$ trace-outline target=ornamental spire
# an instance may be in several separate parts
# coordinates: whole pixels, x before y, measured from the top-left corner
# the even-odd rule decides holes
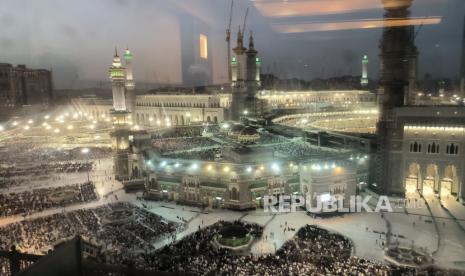
[[[253,32],[251,29],[249,39],[249,50],[255,49],[254,48],[254,41],[253,36]]]

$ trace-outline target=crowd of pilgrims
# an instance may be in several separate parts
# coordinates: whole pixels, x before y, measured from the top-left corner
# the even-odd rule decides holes
[[[88,156],[83,156],[82,151],[82,147],[77,147],[70,149],[65,149],[45,147],[41,147],[39,142],[24,143],[19,141],[10,141],[0,152],[0,164],[10,164],[14,162],[18,164],[22,164],[42,162],[45,163],[62,162],[66,162],[69,160],[77,160],[106,158],[110,156],[112,152],[110,147],[90,147]]]
[[[191,151],[187,151],[176,153],[168,154],[164,155],[164,157],[176,159],[196,160],[209,161],[214,161],[216,157],[221,155],[221,148],[208,148],[210,149],[206,149]]]
[[[93,166],[93,162],[60,162],[58,163],[45,163],[33,166],[27,167],[22,167],[12,166],[4,167],[0,168],[0,177],[5,178],[18,177],[22,176],[41,175],[55,173],[67,173],[84,172],[91,171]]]
[[[313,146],[307,142],[301,141],[288,141],[288,142],[277,144],[273,146],[275,155],[283,155],[289,157],[295,158],[296,159],[309,157],[317,155],[322,153],[320,148]],[[328,154],[328,152],[324,154]]]
[[[217,145],[218,143],[208,138],[204,137],[180,137],[176,138],[172,138],[152,139],[152,147],[158,151],[158,152],[163,153],[175,151],[180,151],[191,150],[196,148],[209,147]]]
[[[197,137],[201,136],[205,128],[202,126],[188,126],[186,127],[176,127],[163,130],[152,134],[152,139],[174,138],[187,137]]]
[[[237,224],[243,227],[259,241],[264,238],[262,226],[236,221],[232,222],[220,221],[176,241],[176,233],[182,228],[179,224],[171,223],[152,213],[127,203],[116,203],[92,209],[82,209],[66,213],[65,212],[12,224],[0,228],[0,250],[7,250],[13,246],[21,252],[44,254],[55,245],[71,238],[78,234],[96,242],[102,249],[99,259],[104,263],[130,266],[146,270],[164,271],[192,275],[454,275],[447,271],[438,270],[434,267],[420,268],[402,268],[352,256],[352,243],[347,238],[312,225],[304,226],[274,254],[253,255],[241,252],[233,252],[229,249],[219,247],[211,241],[225,227],[232,224]],[[157,250],[153,249],[153,244],[161,239],[171,239],[173,242]],[[118,223],[101,223],[110,217],[114,218]],[[118,215],[111,215],[115,212],[120,214],[129,221],[120,221]],[[128,211],[134,215],[127,216]]]
[[[289,139],[282,136],[277,135],[270,133],[266,131],[262,131],[261,133],[260,131],[260,138],[259,143],[263,144],[267,144],[282,143],[289,142]]]
[[[53,248],[54,245],[79,235],[95,241],[102,247],[102,252],[117,252],[121,254],[125,252],[133,252],[153,250],[152,244],[161,239],[169,237],[181,228],[179,224],[167,221],[159,216],[127,203],[115,203],[91,209],[81,209],[69,212],[61,212],[48,216],[25,220],[21,222],[10,224],[0,228],[0,250],[7,250],[14,246],[20,251],[29,253],[42,254]],[[134,214],[125,221],[118,221],[114,223],[102,223],[107,217],[111,217],[112,212],[123,209],[128,210]]]
[[[215,155],[218,153],[218,149],[205,149],[190,152],[186,150],[192,149],[217,145],[217,144],[214,140],[201,136],[201,128],[197,127],[186,127],[184,128],[176,128],[165,133],[159,133],[152,136],[152,146],[162,153],[172,158],[191,159],[197,159],[210,161],[215,159]],[[273,149],[276,156],[282,155],[295,158],[304,158],[316,155],[321,153],[321,149],[303,141],[292,141],[282,136],[276,135],[265,131],[261,131],[259,144],[265,145],[269,144],[273,144]],[[217,137],[226,141],[229,139],[223,134],[217,133]],[[181,151],[185,150],[187,151],[174,154],[170,154],[169,152],[176,151]]]
[[[351,256],[352,246],[351,242],[342,236],[314,226],[308,225],[300,229],[294,237],[286,242],[275,254],[258,255],[233,253],[228,249],[216,247],[211,241],[227,222],[221,221],[213,225],[200,230],[155,252],[148,253],[144,252],[137,254],[119,254],[115,260],[126,265],[138,267],[147,270],[165,271],[193,275],[429,275],[435,268],[422,269],[404,268],[388,265],[365,259]],[[243,224],[258,239],[263,239],[261,226],[253,224],[245,224],[241,222],[232,222]]]
[[[17,150],[15,146],[10,147],[6,150],[0,151],[0,189],[6,189],[29,183],[34,180],[45,180],[54,174],[73,173],[79,173],[91,171],[94,165],[93,161],[87,161],[109,157],[111,152],[110,148],[90,148],[89,153],[84,156],[80,147],[66,150],[62,149],[40,148],[36,148],[31,145],[23,149],[20,145],[21,150]],[[80,160],[71,162],[68,160]]]
[[[85,183],[78,184],[56,187],[46,187],[37,189],[27,190],[19,192],[5,193],[0,194],[0,217],[3,217],[17,215],[25,215],[42,211],[46,209],[64,207],[73,204],[93,201],[98,198],[93,182],[87,182]]]

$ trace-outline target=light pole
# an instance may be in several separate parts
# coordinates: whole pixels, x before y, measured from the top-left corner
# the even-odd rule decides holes
[[[87,164],[89,162],[89,158],[88,156],[90,155],[88,155],[90,151],[89,148],[83,148],[81,151],[81,153],[85,155],[86,157]],[[90,183],[90,179],[89,170],[87,170],[87,182]]]

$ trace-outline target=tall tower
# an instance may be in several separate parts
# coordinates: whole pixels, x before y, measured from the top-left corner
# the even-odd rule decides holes
[[[370,183],[376,183],[380,193],[390,190],[391,185],[401,185],[401,183],[394,183],[393,178],[393,172],[397,174],[395,164],[401,162],[395,159],[399,157],[393,153],[399,150],[402,141],[401,132],[396,125],[393,110],[397,107],[401,107],[405,105],[405,99],[408,94],[409,78],[409,71],[411,63],[411,54],[414,37],[411,26],[384,26],[380,48],[381,52],[380,57],[381,68],[380,79],[380,84],[381,88],[378,94],[378,98],[380,110],[380,115],[377,127],[377,155],[375,161],[371,163]],[[394,18],[402,18],[407,19],[410,15],[409,9],[413,0],[382,0],[385,11],[384,20],[387,21]]]
[[[362,87],[364,87],[368,85],[368,71],[367,67],[369,62],[368,59],[367,55],[364,55],[363,59],[362,60],[362,74],[361,83]]]
[[[124,53],[124,60],[126,68],[126,84],[125,82],[126,92],[125,97],[127,110],[131,113],[128,117],[130,122],[134,123],[136,115],[135,116],[136,104],[136,89],[134,81],[134,76],[132,66],[132,60],[133,56],[129,48],[126,48],[126,50]]]
[[[418,54],[419,56],[418,50],[415,44],[415,27],[416,26],[412,25],[407,27],[409,32],[408,36],[410,40],[407,46],[408,50],[406,55],[406,59],[404,59],[408,61],[408,82],[407,95],[403,98],[405,98],[404,103],[408,105],[414,105],[418,103],[416,103],[417,93],[417,82],[418,60]]]
[[[234,55],[231,62],[232,72],[232,84],[231,82],[232,90],[231,117],[234,121],[239,119],[242,113],[246,112],[244,104],[244,98],[246,90],[245,80],[246,78],[246,69],[247,62],[245,53],[247,49],[243,45],[243,35],[239,26],[239,30],[237,36],[237,46],[233,49]]]
[[[464,21],[462,43],[462,52],[461,61],[460,80],[460,92],[461,98],[464,98],[465,96],[465,15],[464,17]]]
[[[133,69],[132,62],[133,56],[128,47],[125,51],[124,57],[126,69],[126,79],[125,86],[126,90],[125,97],[127,108],[130,113],[132,113],[132,118],[134,119],[135,115],[134,116],[136,98],[135,85],[134,79],[133,76]]]
[[[260,73],[261,61],[259,57],[257,56],[258,54],[254,46],[254,39],[251,31],[249,39],[249,48],[246,52],[247,58],[247,79],[249,88],[255,89],[254,95],[260,84]]]
[[[127,179],[129,175],[128,164],[129,133],[128,122],[128,116],[129,114],[126,107],[125,90],[125,68],[122,67],[120,58],[115,47],[115,53],[112,64],[109,71],[112,84],[113,102],[113,107],[111,111],[113,122],[113,126],[114,128],[111,134],[112,140],[113,157],[115,178],[120,180]]]
[[[254,46],[254,40],[252,34],[250,35],[249,42],[249,50],[243,46],[243,34],[239,28],[237,40],[237,46],[233,50],[235,55],[232,59],[231,63],[232,75],[232,94],[231,115],[231,119],[238,120],[243,115],[252,116],[258,116],[262,114],[264,109],[264,104],[256,96],[257,90],[260,85],[260,68],[261,60],[257,57],[258,53]]]
[[[127,111],[126,107],[125,94],[125,69],[126,68],[122,67],[120,56],[119,58],[116,47],[115,49],[115,54],[113,58],[112,66],[110,68],[110,78],[112,83],[113,105],[113,110],[118,111]]]

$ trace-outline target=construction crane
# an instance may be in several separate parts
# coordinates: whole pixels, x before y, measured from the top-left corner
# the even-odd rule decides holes
[[[242,35],[244,35],[246,31],[246,27],[247,19],[249,11],[249,8],[247,8],[244,19],[243,24],[242,31]]]
[[[229,24],[227,30],[226,28],[226,32],[227,52],[227,56],[228,62],[227,60],[228,72],[228,81],[231,82],[232,80],[231,61],[231,48],[230,44],[231,34],[231,27],[233,14],[233,10],[234,0],[231,0],[231,6],[230,11]]]

